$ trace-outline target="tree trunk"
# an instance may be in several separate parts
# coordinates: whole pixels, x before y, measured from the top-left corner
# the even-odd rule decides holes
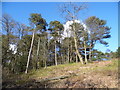
[[[36,63],[36,69],[38,69],[39,65],[38,67],[38,63],[39,59],[38,61],[39,57],[39,53],[40,41],[40,36],[38,40],[38,43],[37,52],[37,56],[36,60],[37,58]]]
[[[47,63],[46,62],[47,58],[45,58],[44,65],[45,63],[45,68],[47,68]]]
[[[84,64],[83,61],[82,56],[80,55],[78,50],[76,37],[74,37],[75,47],[76,51],[76,55],[77,54],[79,58],[81,63]]]
[[[36,50],[34,46],[33,46],[32,50],[32,54],[31,57],[32,55],[31,59],[32,61],[31,60],[32,65],[32,69],[35,70],[36,68]]]
[[[62,60],[61,64],[64,64],[64,59],[62,58],[64,58],[62,54],[61,53]]]
[[[69,59],[69,44],[68,47],[68,64],[70,62]]]
[[[89,54],[89,61],[91,61],[91,45],[90,43]]]
[[[72,42],[71,44],[71,52],[70,59],[70,63],[72,60]]]
[[[86,44],[84,40],[84,44],[85,56],[85,62],[88,63],[86,51]]]
[[[75,44],[76,54],[77,54],[79,58],[81,63],[84,64],[83,61],[82,57],[79,52],[78,50],[77,41],[77,37],[75,33],[75,26],[73,25],[74,37],[74,44],[75,42],[74,46]],[[74,19],[73,22],[74,24]]]
[[[28,58],[27,62],[26,69],[25,73],[28,73],[28,68],[30,60],[31,53],[33,45],[34,37],[35,31],[34,29],[32,37],[31,46],[29,52]]]
[[[77,45],[77,41],[75,37],[74,38],[75,45],[76,53],[77,54],[79,58],[81,63],[84,64],[83,61],[82,57],[79,53]]]
[[[78,63],[78,58],[76,53],[76,63]]]
[[[55,64],[57,67],[57,56],[56,45],[56,39],[55,41]]]
[[[44,44],[43,48],[44,46],[44,56],[45,58],[44,62],[45,68],[47,67],[47,62],[46,64],[47,58],[48,53],[47,50],[46,46],[47,48],[46,44],[47,40],[46,39],[46,35],[45,37]]]

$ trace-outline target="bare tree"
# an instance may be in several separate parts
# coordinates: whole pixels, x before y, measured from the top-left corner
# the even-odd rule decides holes
[[[74,21],[78,19],[79,12],[87,7],[86,6],[85,4],[81,5],[77,5],[73,3],[67,3],[69,4],[65,4],[60,7],[60,11],[61,11],[63,16],[66,20],[70,20],[73,21],[73,24],[76,22]],[[73,26],[72,30],[73,28],[74,40],[74,44],[76,51],[76,53],[80,60],[82,64],[84,64],[83,61],[83,59],[78,49],[77,40],[77,36],[75,32],[76,32],[76,29],[74,24]]]

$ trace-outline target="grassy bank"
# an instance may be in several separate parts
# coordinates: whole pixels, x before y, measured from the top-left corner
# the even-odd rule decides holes
[[[11,75],[7,78],[3,78],[3,83],[4,83],[3,87],[18,87],[23,88],[21,87],[26,87],[31,88],[29,87],[46,88],[44,87],[53,88],[101,88],[99,87],[106,88],[117,88],[118,83],[117,79],[118,80],[117,76],[118,70],[118,59],[112,59],[114,60],[103,61],[90,63],[83,65],[80,63],[76,63],[64,64],[56,66],[50,66],[46,68],[42,68],[38,70],[33,70],[28,72],[30,73],[26,74],[23,74],[25,73],[18,75]],[[63,79],[53,80],[52,80],[48,82],[42,82],[36,83],[36,81],[38,81],[53,78],[57,77],[66,76],[66,75],[71,76],[71,77]],[[6,82],[12,82],[13,84],[14,85],[8,83]],[[72,76],[73,75],[75,76]]]

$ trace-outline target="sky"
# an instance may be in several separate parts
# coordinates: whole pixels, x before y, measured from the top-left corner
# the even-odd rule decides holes
[[[14,20],[25,24],[28,25],[29,25],[29,21],[28,18],[29,18],[31,13],[40,13],[45,20],[46,18],[47,23],[49,23],[51,21],[57,20],[64,24],[65,22],[64,18],[62,18],[62,17],[59,10],[59,5],[63,4],[63,2],[2,2],[2,13],[6,13],[10,15]],[[110,49],[112,51],[116,51],[116,50],[118,47],[118,3],[116,2],[89,2],[84,4],[88,5],[87,6],[87,9],[81,12],[79,16],[79,19],[83,21],[89,17],[92,16],[100,17],[99,18],[107,21],[107,26],[111,27],[111,38],[106,40],[108,43],[109,41],[109,46],[107,47],[98,43],[96,44],[95,49],[97,49],[101,51],[106,52],[107,49]],[[81,4],[81,1],[80,3],[76,2],[78,3],[76,4]]]

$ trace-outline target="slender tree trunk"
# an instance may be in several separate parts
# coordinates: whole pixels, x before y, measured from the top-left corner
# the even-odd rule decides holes
[[[45,56],[44,60],[45,58],[44,63],[45,66],[43,67],[47,68],[47,62],[46,64],[47,58],[47,53],[46,55],[47,51],[46,53],[46,47],[44,51],[44,58]]]
[[[71,44],[71,52],[70,59],[70,63],[72,60],[72,42]]]
[[[45,50],[44,54],[45,58],[44,63],[45,66],[43,67],[47,68],[47,55]]]
[[[44,65],[45,63],[45,68],[47,68],[46,59],[45,61]]]
[[[76,54],[77,54],[79,58],[81,63],[84,64],[83,61],[83,59],[78,50],[77,39],[77,37],[75,33],[75,26],[73,25],[74,37],[74,44],[75,42],[74,46],[75,44]],[[74,19],[73,22],[74,24]]]
[[[85,50],[85,62],[88,63],[86,51],[86,47]]]
[[[85,56],[85,62],[88,63],[86,51],[86,42],[84,40],[84,44]]]
[[[51,59],[50,58],[49,49],[49,36],[48,35],[50,34],[47,34],[47,60]]]
[[[78,58],[76,53],[76,63],[78,63]]]
[[[39,53],[40,41],[40,36],[38,40],[38,43],[37,52],[37,56],[36,60],[37,58],[36,63],[36,68],[37,70],[39,66],[38,65],[39,59],[38,61],[39,57]]]
[[[47,53],[48,55],[47,50],[46,46],[47,48],[46,44],[47,40],[45,39],[47,39],[45,35],[44,46],[43,45],[44,49],[44,58],[45,56],[44,64],[46,69],[47,67],[47,62],[46,64],[47,58]]]
[[[89,61],[91,61],[91,44],[90,42],[89,54]]]
[[[11,63],[11,70],[13,74],[14,72],[14,66],[15,66],[13,61],[15,60],[12,60]]]
[[[32,69],[35,70],[36,68],[36,51],[34,46],[33,45],[32,53],[31,57],[32,55],[31,59],[32,57],[32,62],[31,60],[32,64]]]
[[[78,50],[76,37],[74,37],[75,47],[76,51],[76,55],[77,54],[79,58],[81,63],[84,64],[83,61],[82,56],[80,55]]]
[[[72,58],[73,58],[71,55],[70,62],[72,62]]]
[[[64,58],[62,54],[61,53],[62,60],[61,64],[63,64],[64,63],[63,58]]]
[[[29,52],[28,58],[27,62],[26,69],[25,73],[28,73],[28,68],[30,60],[31,53],[33,45],[34,37],[35,31],[34,29],[32,37],[31,46]]]
[[[55,64],[57,67],[57,56],[56,45],[56,39],[55,41]]]
[[[69,51],[70,53],[69,48],[69,44],[68,46],[68,64],[70,62],[69,59]]]

